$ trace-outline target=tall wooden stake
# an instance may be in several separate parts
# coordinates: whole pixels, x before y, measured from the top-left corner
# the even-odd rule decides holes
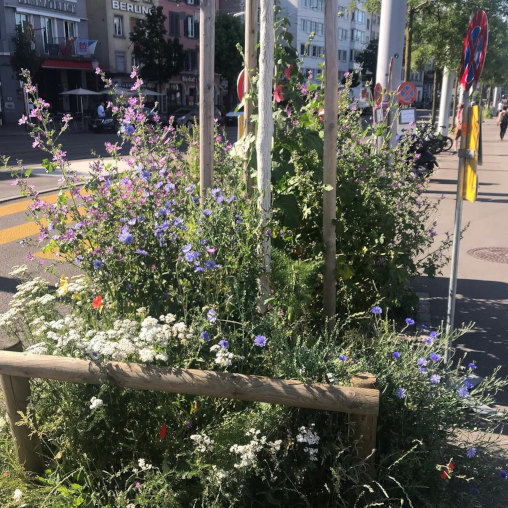
[[[207,189],[212,186],[213,162],[214,130],[214,76],[215,26],[215,0],[201,0],[200,9],[200,40],[199,63],[199,106],[200,176],[200,197],[203,204]]]
[[[258,204],[260,215],[260,232],[261,242],[259,246],[259,254],[262,260],[262,267],[259,279],[259,292],[258,311],[266,312],[266,301],[270,293],[269,275],[271,271],[270,235],[268,233],[271,205],[271,165],[272,161],[271,154],[273,130],[272,100],[274,57],[274,35],[273,0],[260,0],[260,46],[259,69],[258,100],[259,117],[256,141],[257,175],[257,185],[259,193]]]
[[[251,121],[253,110],[253,101],[248,97],[252,87],[252,78],[257,68],[256,47],[258,36],[258,20],[259,0],[246,0],[245,9],[245,63],[246,67],[245,74],[245,91],[244,122],[244,127],[245,136],[255,135],[255,123]],[[244,163],[244,177],[247,191],[250,192],[252,181],[250,175],[250,164],[251,154]]]
[[[337,147],[338,86],[338,62],[337,58],[338,50],[338,27],[337,20],[338,0],[328,0],[325,4],[325,105],[324,132],[323,179],[324,188],[323,201],[323,241],[325,248],[325,261],[323,290],[324,312],[329,321],[329,327],[333,326],[333,317],[336,312],[336,231],[335,223],[336,211]]]

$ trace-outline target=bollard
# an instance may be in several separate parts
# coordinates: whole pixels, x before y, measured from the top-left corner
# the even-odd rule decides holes
[[[30,436],[30,429],[25,426],[16,425],[20,418],[18,412],[26,413],[27,409],[28,400],[31,394],[30,389],[29,379],[7,375],[0,375],[0,382],[4,395],[4,400],[10,425],[14,445],[19,463],[24,468],[26,472],[39,473],[43,472],[43,464],[40,443],[38,436],[34,435]],[[22,352],[22,344],[16,339],[2,339],[0,341],[0,350],[9,351]]]
[[[367,415],[351,414],[350,419],[354,427],[354,439],[358,441],[358,456],[366,460],[369,456],[368,463],[370,472],[373,476],[375,472],[375,467],[374,454],[376,446],[377,415]],[[375,389],[376,379],[371,373],[357,373],[351,380],[351,387],[366,388]]]

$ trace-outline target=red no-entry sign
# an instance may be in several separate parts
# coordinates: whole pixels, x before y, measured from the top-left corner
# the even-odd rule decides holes
[[[482,71],[486,53],[488,41],[488,26],[487,17],[484,11],[478,11],[474,16],[470,24],[464,41],[464,45],[459,76],[463,88],[467,91],[474,82],[479,80]]]
[[[242,101],[244,95],[245,79],[245,68],[239,73],[237,81],[237,93],[240,101]]]
[[[383,93],[382,95],[383,89],[381,83],[376,83],[375,87],[374,88],[374,100],[375,104],[379,106],[381,104],[383,97]]]

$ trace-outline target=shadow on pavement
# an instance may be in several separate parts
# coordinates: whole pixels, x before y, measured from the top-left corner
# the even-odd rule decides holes
[[[18,279],[17,279],[9,277],[0,276],[0,290],[1,292],[12,293],[12,294],[16,293],[16,287],[22,282]]]
[[[459,279],[457,283],[457,296],[455,316],[455,323],[458,328],[461,324],[476,323],[472,331],[459,338],[455,345],[459,349],[458,353],[467,352],[469,361],[473,360],[478,364],[477,375],[484,376],[490,374],[495,367],[501,366],[500,375],[504,377],[508,377],[508,366],[502,362],[508,356],[508,283],[466,279]],[[430,294],[430,301],[432,321],[433,326],[438,326],[446,321],[447,299],[449,278],[439,277],[432,280],[424,277],[418,277],[415,281],[416,288],[423,288]],[[497,399],[498,404],[508,407],[508,388],[498,394]]]

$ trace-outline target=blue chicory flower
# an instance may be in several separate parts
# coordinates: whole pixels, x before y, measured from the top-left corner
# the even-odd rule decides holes
[[[425,344],[430,345],[431,345],[435,342],[434,341],[433,339],[429,337],[425,337],[424,340]]]
[[[428,374],[428,370],[426,368],[422,367],[418,367],[418,368],[420,372],[421,373],[425,375]]]
[[[140,249],[136,249],[135,253],[140,254],[145,256],[149,254],[148,253],[146,250]]]
[[[420,366],[425,367],[427,364],[428,363],[426,359],[422,357],[421,357],[417,359],[417,364]]]
[[[477,453],[477,451],[475,447],[473,447],[468,450],[467,450],[466,454],[468,458],[474,458]]]
[[[212,308],[208,310],[207,315],[208,322],[215,323],[217,319],[217,315],[216,311]]]
[[[468,364],[468,366],[471,370],[475,370],[477,367],[477,365],[473,362],[472,362]]]
[[[209,333],[206,331],[202,331],[200,335],[201,338],[206,342],[210,341],[211,337]]]
[[[205,264],[206,269],[215,269],[219,268],[219,265],[213,260],[207,260]]]
[[[429,333],[430,337],[434,339],[438,337],[439,334],[435,331],[433,331]]]
[[[467,398],[469,396],[469,392],[467,388],[464,386],[463,386],[459,388],[457,394],[458,392],[459,397],[463,398]]]
[[[191,244],[187,244],[182,247],[182,251],[184,254],[189,252],[190,250],[191,252],[192,246]]]
[[[339,355],[339,359],[342,361],[347,361],[347,355],[343,354],[341,355]]]
[[[395,390],[395,394],[398,398],[402,399],[406,398],[406,391],[404,388],[400,387]]]
[[[220,340],[218,344],[224,349],[228,348],[229,346],[229,342],[226,340]]]
[[[401,353],[397,351],[395,351],[392,353],[392,357],[396,359],[400,358],[401,357]]]
[[[126,226],[124,226],[121,232],[118,237],[121,242],[128,245],[128,244],[132,244],[134,241],[133,235],[131,234]]]
[[[206,216],[206,217],[210,216],[212,212],[211,211],[210,209],[205,209],[204,211],[203,209],[202,215]]]
[[[472,390],[470,389],[474,388],[474,384],[470,381],[469,380],[465,380],[464,382],[464,386],[469,390]]]
[[[414,325],[415,323],[415,321],[411,318],[406,318],[405,321],[408,326]]]
[[[431,384],[439,384],[440,382],[441,377],[439,375],[435,374],[431,376],[430,379]]]
[[[98,259],[97,259],[93,261],[93,265],[94,269],[101,269],[103,265],[103,264],[102,260]]]
[[[429,356],[429,359],[436,362],[441,360],[441,356],[439,354],[435,353],[431,353]]]
[[[261,347],[265,347],[266,345],[267,340],[265,336],[261,335],[257,335],[254,340],[254,344],[257,346]]]
[[[378,315],[382,313],[382,308],[378,306],[374,306],[371,311],[373,314]]]

